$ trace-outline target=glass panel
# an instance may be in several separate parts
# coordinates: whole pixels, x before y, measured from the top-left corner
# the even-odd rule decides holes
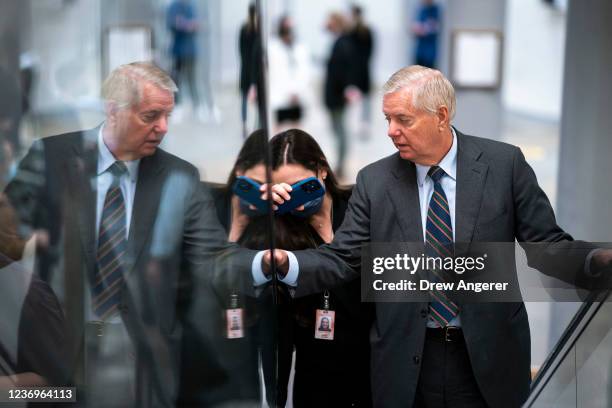
[[[532,407],[542,408],[555,407],[573,408],[581,405],[576,405],[576,351],[573,347],[558,368],[555,373],[537,399]]]
[[[555,370],[541,392],[529,407],[594,407],[609,406],[612,393],[610,386],[611,357],[609,352],[612,348],[612,332],[610,328],[610,317],[612,313],[612,305],[608,302],[603,302],[592,317],[567,355],[563,357],[561,364]]]
[[[2,192],[0,210],[0,296],[3,315],[0,325],[0,389],[21,386],[71,386],[82,406],[224,406],[261,406],[264,400],[276,405],[276,300],[270,288],[257,298],[253,289],[251,268],[255,249],[270,248],[270,224],[266,203],[245,227],[249,205],[241,206],[232,189],[237,176],[247,176],[260,184],[267,184],[268,136],[265,129],[265,94],[263,60],[257,8],[247,1],[231,2],[196,0],[62,0],[16,2],[2,14],[14,16],[15,25],[2,17],[2,48],[0,111],[0,185]],[[261,194],[256,187],[249,197],[257,202]]]
[[[609,406],[612,398],[612,324],[612,306],[611,302],[604,302],[577,342],[576,349],[577,407],[594,407]]]

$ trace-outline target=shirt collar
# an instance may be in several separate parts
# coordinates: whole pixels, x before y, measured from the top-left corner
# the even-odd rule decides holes
[[[456,169],[457,147],[457,138],[455,130],[451,127],[452,136],[453,136],[452,144],[450,149],[438,165],[449,177],[456,181]],[[431,166],[416,164],[415,163],[417,172],[417,180],[419,187],[422,187],[425,180],[428,172]]]
[[[104,123],[100,128],[98,135],[98,152],[97,175],[99,176],[108,170],[108,169],[116,160],[104,142],[103,137],[103,132],[105,125]],[[124,161],[125,166],[126,165],[131,181],[134,182],[136,181],[137,175],[140,159],[136,160]]]

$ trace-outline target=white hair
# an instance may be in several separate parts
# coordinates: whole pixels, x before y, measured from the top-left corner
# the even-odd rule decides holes
[[[448,109],[449,117],[452,120],[455,114],[456,101],[454,88],[450,82],[440,71],[433,69],[417,65],[411,65],[403,68],[393,74],[383,86],[383,90],[384,94],[394,93],[404,88],[409,88],[412,98],[412,103],[415,108],[435,115],[440,107],[444,106]]]
[[[162,89],[173,93],[177,92],[178,88],[168,73],[163,70],[151,62],[135,62],[122,65],[113,70],[105,80],[102,86],[101,94],[105,102],[113,103],[116,107],[121,109],[133,106],[139,104],[142,97],[142,92],[143,84],[148,83],[152,84]]]

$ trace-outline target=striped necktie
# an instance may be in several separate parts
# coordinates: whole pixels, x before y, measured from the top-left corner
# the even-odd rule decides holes
[[[111,316],[117,311],[121,298],[121,292],[124,281],[124,259],[127,248],[126,229],[126,214],[124,198],[120,186],[120,177],[127,172],[124,162],[117,161],[110,166],[108,170],[113,175],[113,181],[106,194],[99,228],[97,254],[97,266],[93,284],[93,311],[102,321]]]
[[[427,215],[425,249],[426,255],[430,257],[439,257],[443,258],[453,256],[453,237],[452,226],[448,201],[440,182],[441,178],[446,174],[439,166],[432,166],[428,173],[429,177],[434,181],[434,191],[430,201]],[[460,308],[440,291],[431,291],[430,293],[432,300],[429,305],[429,315],[432,320],[441,327],[446,327],[450,321],[458,315]],[[439,276],[435,276],[440,280]]]

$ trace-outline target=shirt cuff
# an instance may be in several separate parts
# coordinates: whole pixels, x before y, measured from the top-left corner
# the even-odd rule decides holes
[[[297,281],[299,273],[299,266],[298,261],[295,255],[291,251],[287,251],[289,265],[287,274],[283,278],[279,277],[279,280],[289,286],[293,287],[297,287]]]
[[[263,272],[262,265],[262,259],[265,251],[259,251],[255,256],[252,263],[252,272],[253,282],[254,286],[260,286],[268,283],[271,279],[270,277],[266,277]]]

